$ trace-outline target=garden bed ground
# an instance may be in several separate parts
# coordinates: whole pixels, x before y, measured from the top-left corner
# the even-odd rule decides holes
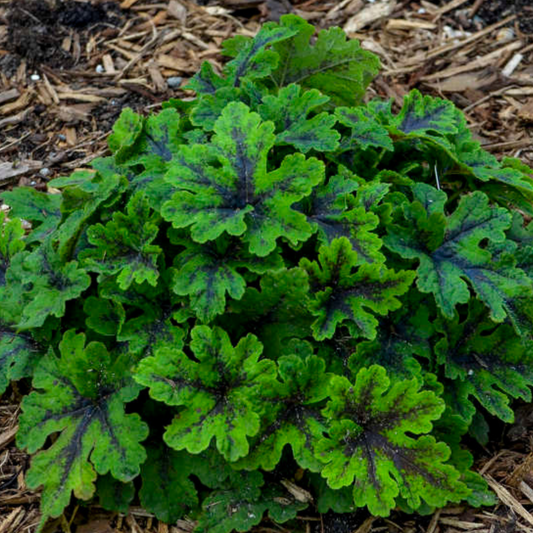
[[[471,128],[487,150],[498,156],[513,155],[533,165],[533,7],[530,0],[373,0],[222,0],[193,2],[189,0],[92,0],[0,0],[0,189],[26,184],[45,191],[48,180],[71,172],[106,152],[105,139],[122,108],[129,106],[140,112],[156,111],[163,100],[188,94],[181,88],[205,59],[220,66],[219,43],[236,33],[253,35],[263,21],[275,19],[287,12],[297,13],[321,28],[337,24],[382,58],[383,70],[368,94],[395,98],[396,106],[411,87],[452,99],[465,112]],[[390,519],[372,519],[364,511],[348,516],[301,516],[302,530],[311,533],[455,533],[466,530],[481,533],[533,532],[533,417],[530,406],[520,408],[515,425],[494,432],[490,446],[480,452],[477,466],[501,499],[496,507],[477,510],[464,507],[447,508],[430,517],[416,518],[395,513]],[[0,533],[31,533],[38,520],[38,494],[25,489],[24,477],[29,458],[14,446],[20,392],[13,386],[0,400]],[[166,526],[136,507],[127,516],[110,514],[94,505],[78,507],[73,503],[62,518],[49,526],[48,532],[95,533],[181,533],[190,531],[190,523]],[[293,533],[266,521],[253,531]]]

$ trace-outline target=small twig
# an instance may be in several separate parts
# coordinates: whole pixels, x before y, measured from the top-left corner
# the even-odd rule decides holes
[[[485,0],[476,0],[470,10],[469,15],[470,18],[473,18]]]

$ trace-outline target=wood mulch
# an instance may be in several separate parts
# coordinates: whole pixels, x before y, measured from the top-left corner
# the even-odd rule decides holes
[[[533,166],[533,6],[530,0],[281,0],[122,0],[0,0],[0,189],[26,184],[45,191],[48,180],[87,165],[93,158],[106,154],[106,137],[122,108],[128,106],[143,113],[158,109],[164,100],[188,95],[182,88],[205,59],[220,67],[219,47],[223,40],[236,34],[254,35],[261,23],[291,11],[321,28],[338,25],[380,57],[384,68],[369,90],[369,96],[393,97],[397,107],[405,93],[413,88],[451,99],[464,111],[471,128],[486,149],[498,156],[512,155]],[[483,451],[477,466],[501,501],[493,508],[471,509],[464,506],[444,509],[427,518],[396,514],[388,519],[373,519],[363,512],[339,518],[328,515],[302,518],[302,530],[311,533],[455,533],[469,531],[480,533],[533,532],[533,417],[529,406],[522,406],[514,426],[504,428],[499,440]],[[14,386],[0,400],[0,533],[32,533],[39,518],[37,494],[26,489],[24,478],[29,458],[14,446],[20,395]],[[191,523],[166,526],[136,506],[126,516],[107,513],[95,505],[71,504],[62,518],[51,523],[47,533],[190,533]],[[292,532],[266,522],[254,532]]]

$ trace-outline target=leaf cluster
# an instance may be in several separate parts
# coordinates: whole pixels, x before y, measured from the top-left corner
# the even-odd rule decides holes
[[[462,440],[467,434],[485,442],[490,419],[513,420],[513,399],[531,400],[533,297],[532,171],[513,158],[498,162],[473,140],[464,118],[451,102],[410,91],[397,111],[391,101],[363,101],[365,90],[380,66],[377,58],[335,28],[318,33],[304,20],[288,14],[278,23],[266,23],[254,38],[237,36],[224,43],[224,53],[230,58],[221,74],[206,62],[189,84],[196,93],[194,101],[170,100],[159,113],[144,117],[125,108],[109,137],[110,156],[94,160],[90,168],[51,181],[59,196],[21,187],[1,195],[10,208],[9,220],[0,213],[0,387],[3,392],[11,381],[32,378],[33,390],[23,400],[17,444],[34,455],[27,479],[29,487],[42,487],[42,523],[61,514],[73,495],[84,501],[98,496],[103,507],[124,511],[135,497],[149,511],[169,523],[187,515],[195,520],[197,532],[226,533],[249,530],[265,517],[277,523],[291,521],[306,507],[345,513],[364,506],[374,515],[387,516],[394,508],[422,512],[463,500],[478,505],[492,501],[483,479],[469,470],[473,459]],[[33,230],[25,234],[20,219],[30,221]]]

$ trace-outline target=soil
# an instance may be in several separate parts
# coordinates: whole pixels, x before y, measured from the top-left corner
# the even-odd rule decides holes
[[[485,0],[481,5],[476,15],[483,20],[486,24],[493,24],[512,14],[518,15],[518,24],[519,30],[523,33],[533,37],[533,3],[529,0]]]
[[[7,50],[27,60],[30,66],[45,64],[63,67],[69,67],[76,63],[76,58],[62,48],[63,39],[69,35],[69,29],[85,29],[91,26],[91,31],[97,33],[103,23],[110,23],[115,17],[109,11],[117,11],[117,5],[113,2],[102,4],[80,3],[72,0],[60,1],[53,7],[44,0],[22,0],[16,2],[8,14],[7,19],[8,25]]]

